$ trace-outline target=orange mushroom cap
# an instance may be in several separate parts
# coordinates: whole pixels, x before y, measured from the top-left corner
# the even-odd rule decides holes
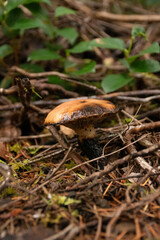
[[[73,129],[77,133],[78,137],[78,141],[80,146],[82,150],[88,157],[90,159],[94,158],[102,155],[102,149],[100,145],[97,145],[96,136],[96,131],[94,126],[99,122],[107,118],[108,115],[117,112],[115,105],[109,101],[96,99],[78,99],[63,103],[53,109],[47,116],[44,122],[44,125],[49,125],[47,128],[53,128],[50,125],[64,125]],[[103,169],[103,165],[99,168]]]
[[[96,99],[76,99],[78,100],[74,100],[63,103],[53,109],[47,116],[45,120],[44,125],[52,125],[50,124],[57,125],[61,124],[63,125],[70,126],[74,124],[82,122],[86,123],[88,122],[93,124],[104,119],[109,113],[114,113],[116,112],[116,108],[114,104],[109,101]]]

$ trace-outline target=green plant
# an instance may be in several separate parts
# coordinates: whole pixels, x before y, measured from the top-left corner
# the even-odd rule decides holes
[[[56,194],[52,194],[52,196],[51,194],[49,200],[45,198],[44,199],[45,202],[49,205],[53,205],[53,203],[55,203],[59,205],[62,205],[67,206],[74,203],[76,204],[77,202],[77,204],[81,203],[81,200],[78,200],[71,198],[61,195]]]
[[[156,54],[160,53],[159,44],[155,42],[145,49],[141,51],[136,55],[132,56],[132,50],[134,41],[138,36],[147,39],[144,28],[136,26],[132,29],[129,47],[121,38],[101,38],[88,41],[79,41],[80,37],[78,32],[75,27],[70,27],[58,28],[56,25],[56,20],[64,15],[71,14],[78,14],[73,10],[59,5],[56,9],[52,8],[51,0],[9,0],[6,5],[4,1],[0,1],[0,20],[2,24],[2,29],[7,42],[0,47],[0,61],[6,68],[13,64],[12,62],[8,63],[8,57],[11,56],[18,65],[30,72],[40,72],[45,71],[46,61],[56,61],[58,71],[64,72],[71,76],[79,76],[95,72],[97,62],[89,57],[85,60],[83,53],[87,51],[92,51],[95,47],[114,50],[120,50],[125,57],[118,60],[127,68],[120,74],[107,74],[102,80],[101,86],[107,93],[112,92],[128,84],[133,84],[136,72],[144,74],[153,73],[160,71],[160,65],[158,61],[151,59],[145,59],[144,54]],[[23,44],[25,40],[26,33],[33,29],[37,32],[39,28],[43,34],[43,40],[38,47],[33,47],[31,51],[27,52],[23,57],[23,61],[21,61],[21,57],[23,50]],[[11,82],[11,76],[5,76],[1,83],[0,87],[7,87]],[[69,55],[80,54],[81,59],[81,63],[77,63],[69,58],[71,56]],[[66,39],[68,42],[67,46],[65,47],[56,40],[60,37]],[[57,77],[48,78],[48,81],[54,83],[57,81]],[[54,11],[54,15],[49,15],[49,7]],[[58,84],[66,86],[63,81],[58,80]]]
[[[63,65],[65,60],[58,52],[64,47],[57,44],[55,40],[57,38],[60,36],[66,39],[70,45],[74,44],[78,36],[78,33],[76,29],[71,27],[58,28],[54,25],[54,21],[59,17],[63,15],[70,14],[75,14],[75,11],[67,8],[61,7],[56,7],[55,14],[52,18],[49,13],[49,7],[52,8],[51,0],[11,0],[6,2],[4,1],[0,1],[0,19],[3,33],[5,37],[7,44],[3,44],[0,48],[0,61],[5,68],[8,68],[12,62],[9,63],[8,59],[12,54],[12,58],[18,65],[20,62],[20,67],[25,69],[31,72],[40,72],[45,70],[43,64],[39,64],[39,62],[51,60],[59,60]],[[25,40],[25,34],[34,29],[37,32],[39,28],[43,35],[43,42],[39,45],[44,45],[39,47],[38,47],[29,52],[23,63],[21,60],[21,55],[23,55],[24,44]],[[1,81],[1,87],[8,87],[7,83],[6,78]]]
[[[144,28],[137,26],[136,26],[132,29],[130,43],[128,47],[127,48],[123,40],[118,38],[104,38],[93,40],[86,42],[81,42],[76,45],[71,49],[68,51],[71,53],[80,53],[91,50],[95,47],[110,49],[114,50],[118,49],[124,53],[124,57],[123,59],[119,59],[122,64],[127,68],[127,71],[126,71],[121,74],[109,74],[103,78],[102,85],[102,87],[106,93],[112,92],[120,88],[133,81],[134,77],[134,73],[151,73],[160,71],[160,64],[158,61],[150,59],[140,59],[140,57],[142,57],[146,54],[156,54],[160,53],[160,49],[159,44],[155,42],[147,48],[141,51],[137,55],[131,56],[131,52],[133,45],[133,43],[136,37],[140,36],[146,39],[147,42],[147,40],[146,33]]]

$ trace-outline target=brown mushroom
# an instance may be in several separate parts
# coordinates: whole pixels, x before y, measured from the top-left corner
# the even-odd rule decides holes
[[[96,136],[95,125],[100,122],[107,118],[109,114],[116,112],[116,108],[114,104],[109,101],[104,100],[92,99],[78,99],[63,103],[58,106],[51,111],[47,116],[45,120],[44,125],[63,125],[73,129],[78,135],[79,144],[83,151],[88,157],[90,159],[98,157],[102,155],[102,148],[97,142],[95,138]]]

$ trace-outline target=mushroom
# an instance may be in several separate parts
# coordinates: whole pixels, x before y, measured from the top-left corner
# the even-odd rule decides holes
[[[95,138],[96,134],[95,125],[100,122],[107,118],[109,114],[116,112],[116,108],[114,104],[109,101],[96,99],[78,99],[76,100],[72,100],[61,104],[53,109],[47,116],[44,122],[44,126],[57,125],[63,125],[72,129],[78,134],[78,138],[79,144],[84,154],[90,159],[96,158],[102,155],[102,148]],[[99,164],[100,168],[103,168],[103,166]]]

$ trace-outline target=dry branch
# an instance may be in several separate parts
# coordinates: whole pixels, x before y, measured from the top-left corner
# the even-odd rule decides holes
[[[103,20],[128,22],[160,22],[160,16],[157,14],[150,14],[146,15],[134,14],[127,15],[121,14],[116,14],[110,13],[106,11],[95,11],[95,12],[88,7],[88,6],[83,3],[78,1],[74,1],[74,2],[71,0],[66,0],[64,1],[72,7],[79,10],[80,11],[86,14],[92,18],[103,19]]]
[[[60,73],[55,71],[46,72],[36,73],[30,73],[16,66],[14,66],[11,68],[11,72],[16,72],[21,73],[21,74],[30,78],[41,78],[51,76],[57,76],[66,81],[73,83],[77,85],[80,85],[84,87],[85,88],[91,89],[91,90],[96,92],[100,94],[101,94],[105,93],[100,89],[97,88],[97,87],[90,85],[87,84],[79,81],[76,81],[76,80],[81,80],[81,78],[70,77],[69,75]],[[73,79],[77,79],[75,80]]]

